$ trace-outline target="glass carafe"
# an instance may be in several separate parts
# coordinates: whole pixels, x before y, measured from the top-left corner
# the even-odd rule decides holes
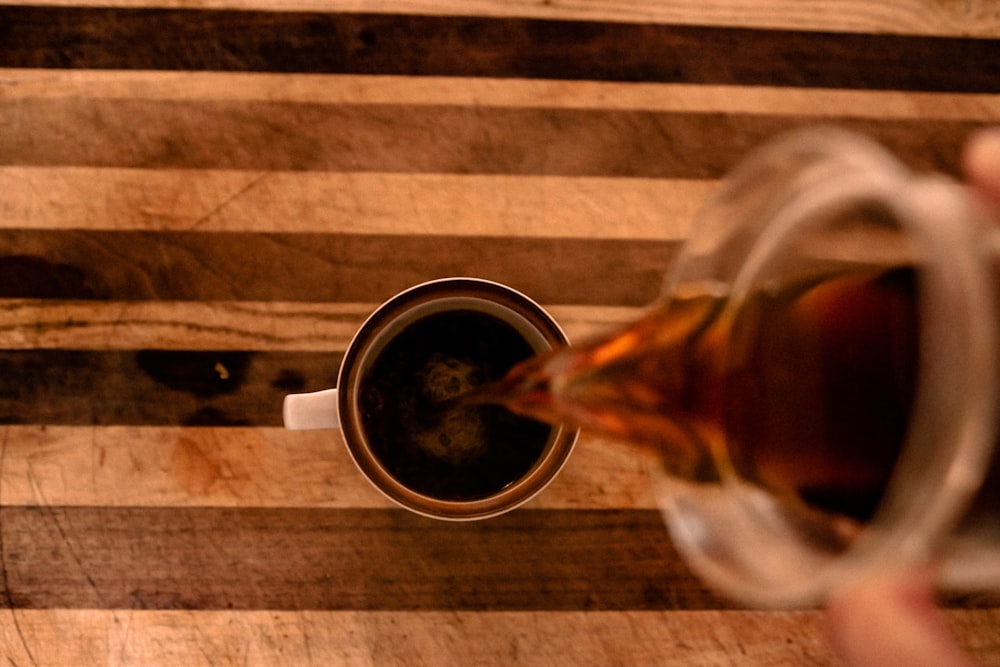
[[[794,132],[757,151],[732,173],[704,209],[666,281],[663,298],[642,322],[522,367],[513,408],[548,420],[565,419],[639,445],[656,454],[657,495],[672,536],[693,569],[724,594],[754,606],[803,606],[818,603],[832,590],[882,569],[918,564],[936,567],[942,587],[1000,589],[1000,472],[996,454],[998,381],[997,234],[986,205],[965,187],[942,175],[913,173],[877,144],[852,133],[825,127]]]

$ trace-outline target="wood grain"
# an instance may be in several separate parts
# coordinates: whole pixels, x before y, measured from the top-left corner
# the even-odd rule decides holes
[[[404,510],[216,508],[2,507],[0,511],[5,560],[3,597],[15,608],[362,610],[612,610],[711,609],[731,606],[712,595],[690,575],[674,553],[658,510],[527,511],[508,514],[491,521],[457,524],[418,517]]]
[[[993,91],[1000,56],[988,41],[938,37],[767,30],[744,28],[453,16],[196,10],[0,6],[0,25],[8,25],[0,56],[1,66],[108,69],[164,69],[465,76],[607,80],[960,91]],[[971,60],[978,64],[975,68],[962,67]]]
[[[861,0],[769,0],[766,4],[748,5],[742,0],[708,0],[693,5],[685,0],[475,0],[273,0],[162,0],[152,3],[147,0],[39,0],[32,4],[51,6],[87,6],[252,9],[291,11],[330,11],[446,15],[453,14],[492,17],[521,17],[619,22],[631,22],[834,31],[974,37],[1000,37],[1000,19],[991,0],[892,0],[875,4]],[[0,5],[19,4],[18,0],[0,0]]]
[[[456,276],[471,276],[505,283],[543,303],[591,305],[645,306],[658,296],[665,271],[679,244],[675,241],[422,235],[231,233],[0,229],[0,298],[288,301],[379,303],[408,287],[428,280]]]
[[[359,474],[337,431],[289,432],[281,428],[125,426],[42,426],[5,426],[0,474],[0,504],[16,506],[165,507],[262,507],[273,508],[384,509],[394,507]],[[523,509],[653,509],[655,505],[646,462],[619,444],[583,434],[563,472],[546,489]]]
[[[687,236],[697,211],[716,188],[717,182],[686,179],[663,179],[455,174],[426,174],[164,169],[78,167],[0,167],[0,189],[6,193],[0,204],[0,226],[15,229],[64,229],[233,232],[341,233],[382,235],[513,236],[525,238],[562,238],[679,240]]]
[[[65,70],[25,68],[0,68],[0,89],[6,99],[69,98],[171,100],[263,100],[302,103],[346,104],[461,105],[490,107],[624,109],[691,112],[707,112],[846,117],[998,120],[1000,116],[1000,97],[993,92],[970,93],[757,86],[630,82],[543,80],[424,76],[298,74],[294,73]]]
[[[518,664],[542,666],[588,664],[617,665],[683,665],[698,664],[835,665],[830,648],[817,638],[823,625],[818,612],[778,613],[732,611],[606,612],[437,612],[270,611],[58,610],[18,610],[0,615],[0,630],[11,661],[64,665],[88,664],[93,656],[109,656],[121,664],[206,666],[218,664],[331,664],[353,666],[435,664]],[[973,644],[989,634],[977,618],[953,615],[965,643]]]
[[[151,301],[100,301],[40,299],[36,300],[0,300],[0,349],[15,350],[67,349],[80,350],[215,350],[222,351],[267,350],[343,352],[365,318],[374,311],[378,304],[277,302]],[[633,307],[555,305],[547,309],[572,342],[580,342],[637,319],[647,308]]]
[[[150,350],[128,351],[46,350],[0,351],[0,421],[9,424],[247,426],[281,426],[281,405],[284,394],[294,391],[311,391],[335,386],[342,354],[317,352],[197,351]]]
[[[70,104],[50,99],[0,100],[0,123],[20,127],[19,132],[0,135],[0,164],[30,166],[80,166],[207,169],[308,170],[366,172],[460,173],[705,179],[721,177],[754,147],[792,128],[819,123],[816,117],[611,110],[440,106],[340,105],[231,101],[163,101],[83,99]],[[856,130],[881,142],[912,166],[956,173],[960,148],[969,133],[986,125],[983,121],[847,118],[826,117],[825,121]]]
[[[1000,16],[990,2],[821,0],[746,2],[446,0],[43,0],[28,7],[0,0],[0,381],[0,654],[13,664],[407,664],[836,665],[819,612],[745,611],[704,588],[673,549],[655,504],[647,463],[616,444],[585,434],[560,477],[526,506],[497,520],[470,525],[439,524],[397,510],[360,477],[336,432],[287,433],[278,425],[284,392],[332,386],[346,342],[368,312],[394,292],[425,279],[462,273],[511,283],[550,309],[574,341],[631,319],[659,294],[664,270],[698,222],[697,210],[746,151],[793,127],[835,123],[869,134],[915,168],[956,174],[967,134],[1000,121]],[[1000,599],[988,594],[940,600],[962,646],[984,664],[1000,664]]]
[[[536,510],[510,513],[486,522],[450,523],[416,516],[403,510],[263,508],[177,508],[6,506],[0,508],[0,528],[5,554],[1,597],[18,609],[178,609],[544,611],[719,609],[735,607],[706,589],[678,559],[658,510]],[[996,606],[994,596],[962,598],[963,608]]]
[[[219,664],[333,664],[349,666],[434,664],[512,664],[536,666],[597,664],[685,666],[696,664],[733,666],[752,665],[811,667],[841,664],[821,637],[825,623],[820,612],[701,611],[553,612],[384,612],[316,611],[18,610],[0,615],[0,636],[11,661],[53,665],[76,665],[92,663],[94,656],[108,656],[113,664],[213,666]],[[948,610],[944,615],[962,646],[985,665],[995,664],[995,624],[1000,621],[997,612]]]

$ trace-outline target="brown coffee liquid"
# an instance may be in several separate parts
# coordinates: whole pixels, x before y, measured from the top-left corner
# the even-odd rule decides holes
[[[870,518],[883,492],[905,436],[915,388],[919,323],[914,270],[901,268],[886,271],[839,275],[805,284],[756,293],[737,309],[712,294],[682,294],[624,331],[604,340],[522,363],[479,399],[501,401],[517,412],[553,422],[567,421],[658,452],[673,473],[692,480],[717,480],[721,468],[810,507],[861,521]]]
[[[473,310],[455,310],[431,314],[408,325],[386,345],[359,384],[360,419],[375,455],[394,478],[414,491],[443,500],[472,500],[488,497],[526,475],[540,457],[553,429],[548,424],[514,414],[498,404],[451,404],[448,400],[503,377],[515,364],[532,356],[535,351],[511,325],[489,314]]]

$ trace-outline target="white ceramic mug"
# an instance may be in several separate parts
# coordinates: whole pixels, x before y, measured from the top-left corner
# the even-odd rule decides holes
[[[556,427],[515,416],[498,406],[478,406],[461,422],[440,424],[433,412],[433,392],[461,391],[503,375],[517,361],[568,343],[564,332],[540,305],[516,290],[492,281],[460,277],[432,281],[409,288],[386,301],[365,321],[348,346],[338,376],[337,388],[286,396],[283,413],[286,429],[340,429],[346,446],[362,474],[382,493],[407,510],[439,519],[467,520],[491,517],[520,506],[545,488],[561,469],[572,451],[578,431],[567,426]]]

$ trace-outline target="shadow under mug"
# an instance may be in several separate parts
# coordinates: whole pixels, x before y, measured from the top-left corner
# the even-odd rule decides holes
[[[574,446],[579,430],[564,426],[556,427],[514,415],[499,406],[481,405],[444,417],[434,414],[435,401],[504,375],[518,361],[569,343],[562,329],[542,307],[520,292],[498,283],[474,278],[457,277],[426,282],[406,290],[386,301],[368,317],[350,342],[340,368],[336,388],[286,396],[282,413],[286,429],[340,429],[348,450],[360,471],[382,494],[404,508],[429,517],[451,520],[472,520],[496,516],[522,505],[543,490],[561,470]]]

